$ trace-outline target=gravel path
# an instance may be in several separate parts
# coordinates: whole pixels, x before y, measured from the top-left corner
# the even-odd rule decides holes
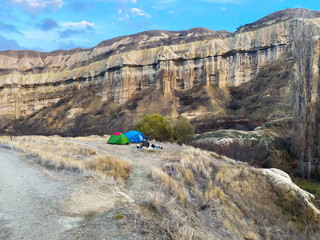
[[[87,179],[83,176],[66,174],[66,173],[49,170],[25,158],[22,154],[9,150],[0,149],[0,240],[11,240],[22,239],[39,240],[48,239],[52,240],[61,239],[92,239],[86,236],[86,232],[93,229],[87,229],[86,225],[92,215],[101,212],[106,212],[118,206],[130,202],[129,197],[120,192],[115,186],[109,185],[98,179]]]
[[[117,186],[111,182],[96,177],[51,170],[46,168],[25,157],[25,155],[12,150],[0,148],[0,240],[9,240],[24,239],[37,240],[48,239],[52,240],[63,239],[73,240],[78,239],[142,239],[132,234],[132,229],[128,228],[126,221],[115,220],[115,216],[119,215],[123,206],[130,204],[140,204],[145,202],[147,193],[152,189],[152,182],[150,176],[152,167],[161,165],[162,161],[183,151],[185,147],[172,144],[154,143],[163,146],[163,150],[147,150],[135,149],[133,145],[122,146],[105,144],[107,139],[89,138],[69,138],[60,140],[98,149],[101,152],[115,156],[130,163],[133,170],[125,187]]]
[[[84,218],[63,216],[64,214],[60,209],[60,200],[72,192],[72,188],[74,188],[74,181],[69,178],[63,178],[63,182],[58,176],[51,176],[40,168],[29,161],[23,161],[22,157],[11,151],[1,150],[0,155],[0,217],[1,221],[0,230],[0,239],[61,239],[60,236],[83,220]]]

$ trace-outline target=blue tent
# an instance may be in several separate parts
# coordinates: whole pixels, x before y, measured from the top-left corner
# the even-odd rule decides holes
[[[129,131],[124,134],[127,138],[128,138],[130,142],[137,143],[141,143],[144,138],[145,140],[145,136],[140,132],[136,131]]]

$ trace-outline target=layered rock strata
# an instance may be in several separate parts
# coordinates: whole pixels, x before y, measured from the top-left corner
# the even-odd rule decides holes
[[[262,19],[255,23],[247,25],[234,33],[222,31],[215,32],[207,29],[199,28],[176,32],[160,31],[150,31],[128,36],[120,37],[103,42],[91,49],[75,49],[68,51],[56,51],[48,53],[29,51],[8,51],[0,52],[0,116],[13,116],[17,118],[32,114],[44,107],[49,106],[57,102],[67,94],[90,84],[102,84],[101,95],[102,100],[111,100],[117,103],[122,104],[128,101],[134,93],[150,88],[162,89],[164,95],[177,90],[184,90],[189,89],[198,84],[213,85],[222,89],[228,86],[238,86],[242,83],[250,81],[267,62],[279,59],[283,53],[291,52],[295,31],[294,32],[295,21],[300,21],[293,16],[292,10],[284,10]],[[315,11],[313,20],[315,29],[319,29],[320,23],[319,13]]]

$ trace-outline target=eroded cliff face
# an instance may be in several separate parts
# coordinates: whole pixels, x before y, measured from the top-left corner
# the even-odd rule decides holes
[[[273,18],[268,17],[263,21],[247,25],[235,33],[231,33],[223,31],[215,32],[207,29],[199,28],[179,32],[157,31],[151,31],[113,39],[103,42],[91,49],[76,49],[68,51],[56,51],[48,53],[43,53],[31,51],[10,51],[0,52],[0,116],[17,118],[27,116],[55,103],[67,95],[93,84],[101,87],[98,94],[103,102],[112,101],[121,105],[127,102],[136,94],[147,89],[157,89],[163,92],[164,96],[170,95],[175,91],[192,89],[196,85],[218,88],[223,91],[230,86],[237,86],[250,81],[256,77],[263,66],[270,62],[283,58],[284,54],[292,51],[292,43],[295,33],[294,28],[296,19],[284,11]],[[316,13],[313,20],[316,31],[320,28],[320,19]],[[313,36],[316,40],[318,35]]]

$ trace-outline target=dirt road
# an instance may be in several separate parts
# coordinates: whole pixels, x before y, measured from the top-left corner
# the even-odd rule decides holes
[[[70,178],[64,177],[63,180],[58,176],[54,176],[47,173],[42,169],[29,161],[23,161],[21,157],[11,151],[7,151],[1,150],[0,155],[0,217],[1,221],[0,230],[0,239],[49,239],[58,239],[68,230],[83,220],[82,218],[76,217],[75,218],[64,216],[60,209],[60,204],[59,200],[70,194],[75,186],[74,181]]]
[[[180,153],[185,147],[162,143],[164,150],[143,150],[135,149],[134,145],[124,146],[107,145],[105,139],[83,138],[68,138],[61,141],[71,142],[96,149],[103,153],[111,154],[130,163],[133,170],[128,181],[125,186],[118,186],[105,180],[94,177],[63,171],[50,170],[38,164],[32,159],[26,157],[26,155],[12,150],[0,148],[0,240],[30,239],[34,240],[47,239],[53,240],[58,239],[141,239],[133,235],[131,229],[125,229],[127,224],[124,220],[122,226],[120,221],[115,221],[115,216],[120,213],[123,206],[145,203],[147,193],[152,189],[152,183],[150,177],[152,166],[159,166],[166,158]]]
[[[0,149],[0,239],[27,239],[38,240],[49,239],[53,240],[58,239],[90,239],[84,231],[87,230],[85,227],[89,220],[88,216],[96,213],[109,211],[119,205],[130,202],[130,198],[112,186],[107,185],[97,179],[88,179],[83,176],[48,170],[27,159],[22,155],[10,150]]]

